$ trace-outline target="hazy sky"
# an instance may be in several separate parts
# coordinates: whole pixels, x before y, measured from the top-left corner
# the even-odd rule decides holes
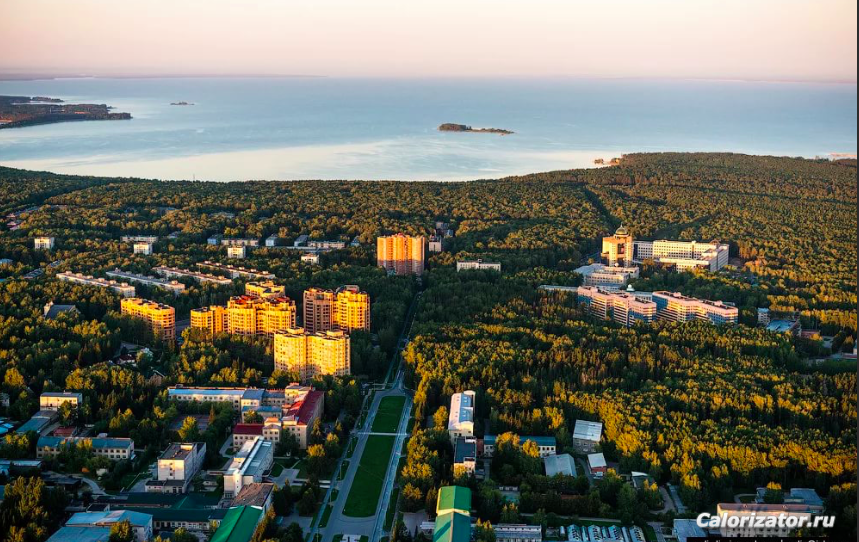
[[[535,76],[686,77],[856,81],[857,71],[857,1],[853,0],[440,0],[422,2],[407,0],[0,0],[0,72],[119,74],[310,74],[332,76]]]

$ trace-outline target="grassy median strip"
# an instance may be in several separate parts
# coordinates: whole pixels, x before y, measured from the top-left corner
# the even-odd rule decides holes
[[[350,488],[343,511],[344,515],[352,517],[368,517],[375,514],[395,440],[394,436],[371,435],[368,438],[360,460],[358,469]]]
[[[405,402],[405,397],[399,396],[389,396],[381,399],[376,416],[373,421],[372,428],[372,432],[393,433],[397,431],[402,414],[403,407]]]

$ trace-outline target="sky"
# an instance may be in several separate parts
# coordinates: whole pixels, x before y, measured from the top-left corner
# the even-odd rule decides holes
[[[753,80],[857,81],[857,0],[240,0],[0,0],[0,75],[16,73],[111,75],[288,75],[414,77],[530,77],[541,76],[749,79]]]

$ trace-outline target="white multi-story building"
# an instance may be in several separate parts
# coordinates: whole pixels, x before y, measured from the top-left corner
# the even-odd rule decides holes
[[[237,267],[232,265],[216,263],[207,260],[196,265],[202,268],[207,268],[226,273],[233,279],[240,278],[247,278],[253,280],[272,280],[276,278],[275,274],[265,272],[252,268]]]
[[[231,259],[242,259],[246,258],[247,252],[247,247],[244,245],[238,245],[234,246],[227,246],[227,257]]]
[[[647,259],[663,264],[673,264],[678,270],[683,271],[694,268],[705,268],[711,271],[716,271],[727,265],[729,256],[729,246],[718,242],[704,243],[693,241],[655,240],[657,241],[633,241],[634,261],[640,262]]]
[[[224,475],[224,498],[231,498],[238,494],[245,485],[252,483],[262,483],[263,475],[272,466],[274,453],[274,443],[258,437],[245,443],[232,459]]]
[[[259,246],[259,239],[239,238],[222,238],[219,243],[224,246],[242,246],[255,247]]]
[[[109,277],[115,279],[121,279],[167,290],[177,295],[185,291],[185,285],[175,280],[169,280],[122,271],[118,269],[104,273]]]
[[[470,390],[453,394],[451,398],[448,425],[448,431],[452,442],[456,442],[456,439],[462,437],[474,437],[474,423],[476,392]]]
[[[584,420],[576,420],[573,437],[573,446],[576,451],[582,453],[594,453],[599,445],[603,426],[601,422],[596,422]]]
[[[41,237],[36,237],[34,240],[34,248],[37,250],[50,250],[54,248],[55,241],[55,237],[43,236]]]
[[[133,253],[143,255],[151,255],[153,252],[153,244],[149,242],[135,242],[133,245]]]
[[[162,453],[157,462],[157,472],[156,479],[147,481],[145,487],[145,492],[176,493],[185,493],[191,481],[202,467],[206,452],[206,444],[201,442],[192,443],[173,443]]]
[[[577,294],[578,302],[587,307],[589,313],[595,317],[605,320],[611,320],[628,327],[639,321],[648,323],[656,320],[657,308],[656,303],[644,299],[631,293],[612,289],[607,289],[590,286],[578,287]]]
[[[149,236],[141,235],[135,236],[127,235],[121,237],[121,241],[125,243],[138,243],[138,242],[154,244],[158,238],[157,236]]]
[[[485,262],[481,259],[476,260],[472,260],[456,261],[456,268],[457,272],[465,270],[491,270],[499,272],[501,271],[501,263],[497,262]]]
[[[576,268],[574,272],[581,274],[584,278],[583,286],[594,286],[617,289],[625,286],[630,279],[639,277],[639,268],[636,266],[631,267],[611,266],[607,266],[600,263],[596,263]]]
[[[81,393],[73,392],[45,392],[40,395],[40,410],[45,411],[45,410],[54,411],[58,410],[62,404],[69,403],[71,407],[76,408],[81,405],[83,401]]]
[[[78,273],[62,272],[55,276],[61,281],[105,288],[109,288],[123,297],[130,298],[135,297],[136,291],[134,287],[128,284],[102,278],[96,278],[91,275],[85,275]]]
[[[231,280],[227,278],[210,274],[184,269],[166,266],[159,266],[152,269],[157,273],[168,278],[191,278],[201,283],[210,282],[220,285],[228,285],[233,284]]]
[[[320,261],[320,256],[316,253],[306,253],[301,256],[301,262],[304,263],[314,265],[318,265]]]

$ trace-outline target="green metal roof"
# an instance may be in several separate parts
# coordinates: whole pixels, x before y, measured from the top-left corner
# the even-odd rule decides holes
[[[458,511],[467,515],[470,514],[472,498],[472,494],[469,488],[458,486],[442,486],[439,491],[436,511],[438,515],[452,511]]]
[[[435,522],[433,537],[433,542],[469,542],[471,539],[471,521],[469,516],[456,512],[448,512],[437,516]]]
[[[230,509],[211,538],[210,542],[249,542],[253,536],[257,526],[261,519],[262,510],[248,506],[241,506]]]

